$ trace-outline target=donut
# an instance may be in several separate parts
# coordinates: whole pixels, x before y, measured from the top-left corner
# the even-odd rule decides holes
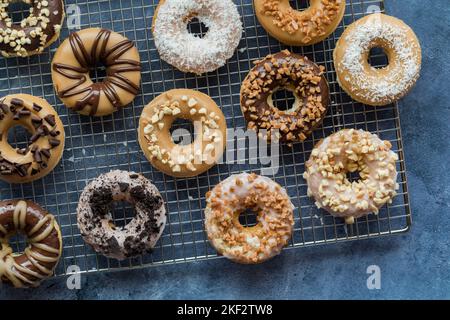
[[[47,175],[54,169],[61,159],[63,153],[65,141],[65,134],[63,125],[58,115],[51,105],[44,99],[25,94],[14,94],[0,99],[0,179],[10,183],[28,183],[39,179]],[[15,126],[23,126],[31,135],[28,146],[23,149],[13,148],[8,141],[8,131]]]
[[[307,46],[315,44],[324,40],[332,33],[333,33],[340,23],[345,13],[346,0],[310,0],[310,5],[306,10],[302,11],[297,10],[292,7],[289,0],[254,0],[254,4],[257,18],[265,30],[273,37],[285,44],[296,46]]]
[[[71,34],[58,48],[53,59],[51,73],[55,89],[59,97],[67,107],[83,115],[96,116],[104,116],[109,115],[130,104],[139,92],[141,76],[141,67],[139,53],[132,41],[113,31],[97,28],[89,28]],[[102,82],[94,82],[90,77],[89,73],[91,69],[96,67],[99,63],[105,66],[107,75]]]
[[[407,94],[415,84],[420,76],[422,55],[419,41],[412,29],[399,19],[383,14],[376,13],[365,17],[350,25],[344,32],[338,42],[334,51],[334,62],[338,83],[353,99],[366,105],[379,106],[386,105],[396,102]],[[389,61],[386,67],[378,69],[370,65],[368,60],[371,48],[382,48],[387,56]]]
[[[309,159],[306,163],[306,170],[304,174],[308,187],[308,196],[313,197],[318,208],[323,208],[334,216],[345,218],[346,223],[350,224],[354,223],[355,219],[373,213],[378,214],[380,208],[387,203],[391,203],[399,187],[396,182],[397,178],[396,162],[398,158],[397,154],[391,150],[392,144],[388,141],[383,141],[375,134],[361,130],[349,129],[344,129],[320,141],[313,150]],[[347,173],[354,173],[359,172],[360,180],[351,182],[347,177]]]
[[[328,83],[324,75],[324,67],[317,65],[306,57],[285,50],[255,62],[255,66],[246,77],[241,88],[241,108],[248,125],[248,129],[257,131],[265,139],[271,141],[274,136],[279,141],[291,143],[305,140],[316,127],[320,125],[326,114],[329,103],[329,90]],[[289,90],[295,95],[295,102],[291,109],[283,111],[275,107],[273,101],[273,94],[280,90]]]
[[[59,38],[61,28],[65,17],[64,4],[63,0],[21,0],[31,5],[30,12],[28,16],[19,23],[14,23],[8,12],[8,5],[18,0],[0,0],[0,53],[5,57],[25,57],[34,55],[42,52]]]
[[[166,223],[166,211],[164,202],[157,188],[141,174],[116,170],[101,175],[88,184],[81,195],[77,209],[77,223],[84,241],[91,246],[97,252],[107,257],[119,260],[138,256],[151,251],[162,234]],[[136,213],[135,217],[123,228],[115,227],[112,216],[112,203],[117,201],[125,201],[134,206]]]
[[[239,14],[235,4],[230,0],[160,0],[154,15],[152,28],[155,44],[162,59],[183,72],[201,74],[214,71],[225,65],[226,61],[232,57],[241,40],[243,29]],[[193,18],[197,18],[209,29],[205,36],[201,38],[189,33],[187,25]]]
[[[187,89],[174,89],[161,94],[145,107],[140,118],[138,132],[139,143],[146,157],[155,168],[173,177],[193,177],[204,173],[216,164],[222,156],[226,146],[227,128],[225,117],[220,109],[210,97],[200,92]],[[170,132],[171,127],[176,119],[183,119],[191,121],[194,125],[196,137],[191,144],[185,145],[175,143]]]
[[[254,264],[261,263],[279,254],[288,243],[292,235],[294,222],[293,212],[294,208],[285,190],[280,185],[268,178],[254,174],[243,173],[231,176],[217,185],[206,195],[205,226],[209,241],[219,254],[235,262],[246,264]],[[257,215],[257,225],[245,228],[239,221],[239,216],[247,210],[253,210]]]
[[[63,247],[61,232],[59,226],[54,217],[38,205],[30,201],[20,200],[12,200],[10,201],[0,201],[0,282],[8,283],[18,288],[33,287],[39,286],[42,281],[52,276],[61,256]],[[26,236],[28,245],[23,253],[14,253],[9,243],[9,239],[18,233],[20,233]]]

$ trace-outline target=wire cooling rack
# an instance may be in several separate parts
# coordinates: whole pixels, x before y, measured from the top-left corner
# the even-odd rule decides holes
[[[173,179],[153,169],[141,152],[137,140],[138,119],[145,104],[164,91],[175,88],[197,89],[211,96],[223,110],[229,128],[246,128],[239,104],[239,95],[241,83],[252,66],[252,61],[287,48],[266,34],[257,21],[251,0],[235,0],[244,23],[245,31],[237,52],[222,69],[203,76],[182,73],[160,60],[150,28],[158,0],[65,0],[68,14],[81,13],[80,28],[99,27],[111,29],[135,41],[140,53],[143,67],[141,92],[132,105],[110,116],[99,119],[81,116],[65,108],[55,95],[50,75],[50,62],[58,43],[41,55],[23,59],[12,58],[8,59],[0,58],[0,96],[16,93],[26,93],[43,97],[55,106],[64,123],[67,137],[63,159],[53,172],[43,179],[30,184],[18,185],[0,184],[0,199],[26,198],[37,202],[56,215],[62,230],[64,245],[63,255],[55,275],[65,275],[69,266],[76,265],[83,272],[124,269],[215,258],[217,253],[209,246],[203,224],[203,213],[206,192],[229,175],[246,171],[259,171],[261,165],[249,165],[249,154],[244,161],[233,164],[220,164],[198,177],[187,179]],[[396,105],[374,108],[353,102],[338,86],[332,60],[332,53],[338,38],[347,25],[373,11],[384,10],[383,1],[365,1],[347,0],[346,14],[338,29],[326,41],[311,47],[289,49],[307,56],[326,67],[331,92],[332,106],[323,124],[306,142],[280,148],[280,169],[271,177],[286,188],[295,206],[295,229],[290,248],[377,237],[405,232],[411,226],[411,218],[398,111]],[[399,153],[398,169],[400,190],[393,203],[381,210],[378,216],[372,215],[358,219],[353,226],[346,226],[342,219],[335,218],[316,208],[306,194],[307,188],[302,176],[304,165],[314,145],[321,139],[342,128],[361,128],[378,134],[383,139],[391,141],[394,150]],[[154,252],[145,256],[120,262],[99,256],[83,242],[76,224],[76,209],[79,196],[88,181],[114,168],[141,172],[156,184],[166,201],[169,214],[168,224]],[[127,205],[119,204],[114,213],[115,223],[123,225],[131,219],[133,212]],[[11,145],[26,145],[28,134],[16,128],[8,134]],[[382,53],[374,51],[371,58],[374,65],[384,65],[388,62]],[[11,10],[14,18],[20,21],[24,8],[13,3]],[[276,100],[280,107],[291,100],[289,96],[277,94]],[[26,243],[17,237],[12,243],[19,251]],[[290,1],[301,9],[308,5],[307,1]],[[203,32],[201,24],[189,25],[193,32]],[[71,31],[65,26],[59,39],[65,39]],[[250,215],[244,218],[250,225],[255,219]]]

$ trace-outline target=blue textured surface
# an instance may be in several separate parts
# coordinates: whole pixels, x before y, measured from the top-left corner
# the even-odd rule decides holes
[[[438,0],[431,3],[418,0],[403,1],[397,0],[385,0],[388,13],[402,19],[414,29],[421,41],[424,56],[422,77],[413,92],[400,103],[404,145],[414,223],[411,232],[402,236],[286,251],[279,257],[260,266],[240,266],[222,259],[211,261],[159,267],[145,270],[83,276],[81,291],[68,291],[64,278],[48,281],[38,289],[22,291],[1,287],[0,298],[89,299],[161,299],[192,298],[259,299],[280,298],[284,299],[369,298],[450,298],[450,222],[449,218],[450,180],[448,160],[450,155],[450,136],[449,132],[450,114],[450,93],[446,90],[450,69],[447,52],[450,47],[448,35],[450,31],[450,8],[448,0]],[[366,268],[370,265],[377,265],[382,269],[381,290],[368,290],[366,286]]]

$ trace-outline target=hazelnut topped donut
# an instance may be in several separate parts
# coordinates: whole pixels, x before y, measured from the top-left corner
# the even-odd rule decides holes
[[[345,12],[346,0],[309,0],[310,5],[306,10],[302,11],[297,10],[292,7],[289,0],[254,0],[256,15],[260,23],[268,33],[281,42],[289,45],[298,46],[306,46],[315,44],[327,38],[337,28],[343,17]]]
[[[268,140],[279,140],[290,143],[305,140],[310,133],[321,123],[326,114],[329,102],[329,92],[328,83],[324,75],[324,67],[317,65],[306,57],[285,50],[274,55],[270,55],[263,59],[255,62],[255,66],[244,80],[241,89],[241,108],[247,122],[249,129],[259,132],[262,137]],[[283,111],[274,106],[272,95],[282,89],[291,91],[295,97],[295,102],[290,110]]]
[[[67,106],[83,115],[98,116],[104,116],[109,115],[132,102],[139,91],[141,76],[141,65],[138,51],[132,41],[113,31],[97,28],[90,28],[73,33],[60,45],[52,61],[52,77],[55,89],[59,97]],[[90,77],[90,70],[99,63],[105,64],[107,74],[103,82],[94,82]]]
[[[35,287],[39,285],[41,281],[46,279],[52,276],[55,268],[61,256],[63,247],[61,233],[59,226],[54,217],[32,201],[18,200],[0,201],[0,281],[9,283],[18,288],[31,287]],[[18,233],[23,233],[27,238],[28,246],[23,253],[14,253],[9,243],[9,238]]]
[[[59,162],[63,153],[65,142],[65,135],[63,125],[55,110],[45,100],[25,94],[18,94],[4,97],[0,99],[0,179],[12,183],[25,183],[37,180],[45,176],[52,171]],[[14,126],[23,126],[31,135],[29,145],[23,149],[16,149],[11,146],[8,141],[8,133]]]
[[[25,57],[40,53],[58,39],[65,15],[63,0],[0,0],[0,53],[5,57]],[[22,1],[31,5],[30,14],[18,24],[14,23],[8,13],[8,5],[17,1]]]

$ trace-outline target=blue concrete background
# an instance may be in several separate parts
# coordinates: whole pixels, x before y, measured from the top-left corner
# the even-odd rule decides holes
[[[448,54],[450,47],[450,0],[425,1],[419,0],[386,0],[387,12],[402,19],[414,29],[421,41],[423,50],[423,68],[422,77],[413,92],[400,103],[403,135],[413,216],[413,227],[410,233],[401,236],[286,251],[279,257],[260,266],[241,266],[223,259],[125,272],[82,276],[82,291],[69,291],[63,278],[47,281],[40,288],[31,290],[15,290],[5,287],[0,287],[0,299],[206,299],[210,298],[229,299],[403,299],[450,298],[450,162],[450,92],[448,82],[450,75],[450,60]],[[366,286],[366,267],[374,264],[381,268],[381,290],[368,290]]]

